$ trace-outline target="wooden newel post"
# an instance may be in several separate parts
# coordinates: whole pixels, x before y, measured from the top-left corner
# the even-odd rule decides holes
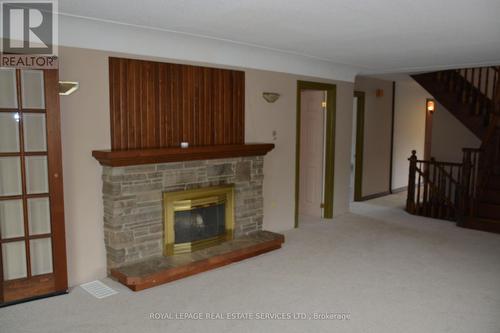
[[[409,175],[408,188],[407,197],[406,210],[410,213],[415,213],[415,186],[416,180],[417,160],[416,151],[412,149],[412,154],[410,158],[408,159],[410,163],[409,170]]]

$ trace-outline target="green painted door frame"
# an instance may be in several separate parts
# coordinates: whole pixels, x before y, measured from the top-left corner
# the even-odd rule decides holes
[[[356,128],[356,143],[355,148],[356,152],[355,161],[355,176],[354,201],[362,201],[362,186],[363,164],[364,137],[365,106],[365,93],[360,91],[355,91],[353,96],[357,97],[357,105]]]
[[[324,196],[323,200],[324,204],[323,209],[323,218],[333,219],[333,203],[334,181],[335,144],[336,98],[336,85],[331,84],[303,81],[297,81],[297,86],[296,139],[296,167],[295,190],[295,227],[298,228],[300,181],[300,159],[301,125],[301,91],[306,90],[322,90],[327,92],[327,103],[325,153]]]

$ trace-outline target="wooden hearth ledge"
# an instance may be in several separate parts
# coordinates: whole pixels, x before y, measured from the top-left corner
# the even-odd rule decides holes
[[[274,144],[242,144],[240,145],[224,145],[202,146],[183,148],[176,147],[174,148],[149,149],[127,150],[120,150],[116,151],[110,150],[97,150],[92,152],[93,157],[97,159],[101,165],[116,167],[123,166],[146,164],[174,162],[185,161],[214,159],[247,156],[257,156],[264,155],[274,148]]]
[[[267,231],[257,231],[248,235],[222,243],[222,244],[201,250],[195,252],[170,256],[153,258],[111,270],[111,276],[134,291],[138,291],[176,280],[226,265],[238,261],[262,254],[274,250],[279,249],[284,241],[283,235]]]

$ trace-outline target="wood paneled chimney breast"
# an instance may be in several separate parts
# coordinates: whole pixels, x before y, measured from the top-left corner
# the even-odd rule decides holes
[[[187,142],[192,146],[244,144],[244,91],[245,73],[241,71],[148,61],[109,57],[110,90],[111,138],[112,150],[145,149],[179,147],[181,142]]]

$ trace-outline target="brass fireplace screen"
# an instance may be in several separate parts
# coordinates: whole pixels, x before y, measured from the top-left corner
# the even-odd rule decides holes
[[[232,239],[234,226],[234,185],[225,185],[214,187],[204,188],[174,192],[167,192],[163,193],[164,201],[165,246],[164,255],[171,255],[191,252],[211,246],[219,244],[224,241]]]

